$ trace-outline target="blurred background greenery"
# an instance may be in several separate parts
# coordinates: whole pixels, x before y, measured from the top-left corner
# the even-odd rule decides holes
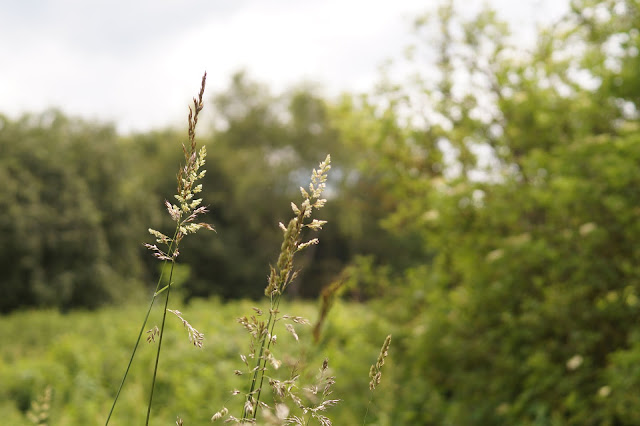
[[[514,45],[509,28],[490,10],[464,18],[449,5],[415,20],[416,43],[407,50],[403,77],[385,73],[375,91],[327,99],[312,85],[299,85],[276,95],[242,71],[204,107],[214,110],[215,123],[199,137],[209,152],[203,195],[216,235],[199,234],[184,241],[180,257],[180,293],[191,322],[208,336],[204,350],[198,352],[183,342],[167,345],[155,419],[166,423],[180,414],[188,424],[203,424],[226,400],[225,393],[237,386],[232,373],[246,338],[232,319],[246,312],[263,292],[270,263],[277,257],[281,236],[277,223],[289,220],[291,200],[296,200],[312,169],[329,152],[333,159],[320,242],[298,260],[303,272],[291,289],[292,313],[318,318],[313,300],[331,283],[345,283],[317,343],[289,348],[315,367],[328,355],[338,380],[335,396],[344,401],[333,409],[335,425],[358,424],[367,406],[367,371],[387,333],[393,333],[388,375],[376,392],[370,423],[383,425],[426,424],[617,425],[640,424],[640,245],[640,3],[636,0],[574,0],[567,16],[540,30],[534,47]],[[162,205],[175,191],[175,174],[186,132],[172,128],[128,135],[118,134],[112,126],[66,116],[62,111],[50,110],[13,119],[0,115],[0,262],[3,273],[0,282],[0,417],[12,424],[28,424],[25,413],[48,384],[53,388],[51,424],[95,424],[104,420],[142,314],[141,301],[149,297],[159,266],[143,247],[149,227],[162,230],[170,226]],[[143,412],[147,379],[142,369],[150,363],[151,351],[147,349],[117,417],[129,424]],[[178,322],[173,340],[183,339]]]

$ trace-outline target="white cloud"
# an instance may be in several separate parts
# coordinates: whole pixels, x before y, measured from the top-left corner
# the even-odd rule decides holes
[[[121,130],[143,130],[182,122],[186,106],[198,87],[201,74],[206,69],[209,74],[209,92],[225,87],[232,72],[245,67],[253,77],[279,90],[304,79],[319,82],[332,94],[342,90],[364,90],[372,85],[378,74],[377,68],[386,59],[399,56],[410,39],[410,18],[424,10],[425,2],[416,0],[377,1],[373,0],[274,0],[264,1],[180,0],[95,0],[25,0],[5,5],[0,20],[0,112],[14,116],[26,111],[38,111],[51,106],[61,107],[67,113],[116,122]],[[494,0],[495,6],[513,21],[527,8],[513,6],[513,2]]]

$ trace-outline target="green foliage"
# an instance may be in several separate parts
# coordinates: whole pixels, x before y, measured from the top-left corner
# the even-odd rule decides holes
[[[13,344],[0,346],[0,417],[13,425],[30,425],[26,415],[32,402],[38,399],[49,384],[52,388],[52,404],[50,412],[50,425],[103,424],[115,392],[114,385],[121,379],[122,367],[129,358],[132,341],[145,308],[141,305],[129,305],[119,308],[106,308],[91,312],[75,311],[62,315],[54,311],[27,311],[0,317],[0,336]],[[216,299],[194,301],[188,306],[189,319],[205,333],[204,347],[200,350],[187,342],[187,333],[180,320],[172,317],[168,319],[164,345],[172,349],[163,352],[163,368],[159,371],[154,399],[152,423],[165,423],[180,416],[186,424],[205,424],[222,403],[237,412],[242,410],[242,400],[231,398],[230,390],[243,388],[246,379],[232,373],[243,365],[238,354],[248,350],[246,334],[234,319],[252,310],[253,302],[241,301],[223,304]],[[303,374],[302,383],[313,383],[318,369],[325,357],[330,359],[331,374],[338,377],[332,396],[343,400],[330,412],[335,424],[357,424],[362,421],[368,398],[368,372],[380,349],[380,338],[392,328],[380,315],[362,305],[337,303],[327,325],[330,332],[319,347],[303,346],[286,333],[278,337],[278,350],[298,359],[297,370]],[[144,422],[148,397],[149,369],[152,365],[157,346],[143,342],[112,420],[113,424],[139,424]],[[391,408],[389,401],[394,388],[393,348],[385,366],[384,376],[374,398],[381,403],[370,410],[369,419],[388,416]],[[282,303],[281,310],[302,315],[314,322],[316,307],[308,303]],[[301,341],[311,341],[311,327],[296,328]],[[151,312],[155,319],[161,315],[161,307]],[[292,365],[285,364],[280,369],[291,369]]]
[[[546,171],[546,177],[531,185],[524,185],[519,182],[469,185],[455,196],[443,197],[436,208],[449,212],[433,227],[434,234],[445,235],[450,245],[443,246],[432,269],[423,277],[427,283],[428,301],[423,338],[429,382],[445,403],[446,417],[455,423],[523,423],[543,421],[577,424],[598,424],[615,422],[616,417],[602,411],[606,401],[598,392],[610,384],[603,374],[609,366],[611,355],[628,346],[638,315],[636,295],[640,288],[640,270],[632,259],[638,259],[638,212],[634,200],[640,199],[640,176],[633,166],[640,158],[638,136],[609,140],[593,140],[553,150],[543,164],[535,163]],[[480,189],[485,195],[477,205],[461,202]],[[571,359],[581,360],[574,368]],[[477,407],[472,413],[466,409],[470,406]]]
[[[137,186],[136,178],[132,171],[133,165],[126,154],[127,146],[122,145],[112,127],[97,125],[67,118],[57,111],[49,111],[37,116],[26,115],[15,122],[0,116],[0,145],[3,155],[0,161],[0,207],[4,213],[0,216],[0,228],[3,238],[0,254],[2,269],[0,313],[26,306],[57,306],[64,309],[76,306],[94,307],[121,299],[126,292],[128,297],[135,297],[135,280],[140,278],[141,267],[138,247],[146,218],[143,210],[133,208],[134,204],[144,203],[146,197]]]
[[[368,139],[353,139],[365,127],[387,127],[394,143],[403,139],[403,131],[389,119],[383,123],[341,119],[348,105],[334,106],[320,97],[314,87],[300,86],[276,96],[243,74],[236,74],[229,87],[213,98],[215,126],[199,143],[208,147],[209,165],[202,196],[207,202],[211,222],[223,231],[214,240],[196,236],[185,243],[181,261],[189,270],[189,276],[181,290],[184,299],[217,295],[228,298],[261,296],[270,263],[275,261],[281,236],[274,224],[287,221],[290,200],[297,196],[315,162],[330,152],[334,155],[334,174],[329,182],[327,220],[322,246],[313,247],[297,260],[303,271],[301,279],[290,287],[293,296],[314,297],[359,255],[369,256],[375,267],[383,262],[399,271],[421,256],[420,241],[411,235],[392,235],[379,224],[399,203],[386,191],[393,186],[394,175],[383,176],[378,162],[389,163],[390,143],[381,141],[363,148]],[[157,269],[153,259],[140,248],[147,228],[166,229],[171,223],[161,212],[165,200],[175,191],[174,164],[186,135],[171,129],[119,137],[110,126],[69,118],[54,110],[35,116],[26,116],[16,121],[2,118],[0,144],[7,155],[0,159],[0,175],[5,183],[0,189],[1,205],[7,213],[0,220],[0,229],[8,242],[1,248],[5,277],[1,285],[7,295],[0,303],[0,311],[7,312],[20,307],[55,306],[64,309],[80,306],[91,308],[116,301],[120,296],[137,297],[145,288],[150,289]],[[358,166],[375,165],[371,173],[361,173]]]
[[[412,263],[397,283],[404,290],[397,294],[396,309],[387,310],[391,319],[406,325],[397,336],[405,386],[397,393],[394,417],[410,424],[633,424],[638,417],[637,372],[638,355],[636,327],[640,286],[638,218],[640,141],[636,92],[639,6],[637,2],[598,2],[574,2],[574,10],[558,25],[542,31],[536,48],[528,52],[509,43],[507,28],[488,10],[467,21],[458,18],[452,6],[443,7],[436,22],[439,36],[427,38],[438,57],[437,79],[420,75],[403,85],[386,84],[379,95],[357,102],[350,100],[342,110],[344,123],[367,120],[372,123],[354,136],[364,141],[387,141],[395,133],[399,142],[372,148],[379,154],[385,146],[394,161],[363,165],[362,170],[395,177],[387,192],[398,200],[383,224],[398,235],[417,234],[431,259]],[[418,35],[433,35],[428,19],[417,22]]]
[[[38,116],[26,116],[16,121],[2,118],[0,144],[7,155],[0,159],[0,175],[5,183],[0,191],[4,212],[0,225],[7,242],[2,248],[5,277],[1,285],[7,295],[0,303],[0,311],[7,312],[23,306],[56,306],[63,309],[80,306],[92,308],[119,300],[119,296],[137,297],[145,287],[150,288],[157,269],[153,259],[140,248],[147,228],[164,229],[171,223],[161,212],[164,202],[175,190],[175,158],[180,154],[181,132],[166,130],[126,136],[117,136],[112,127],[65,117],[61,112],[50,111]],[[343,131],[334,127],[331,106],[308,87],[302,86],[277,96],[272,94],[242,74],[235,76],[229,88],[213,98],[217,126],[200,143],[209,147],[209,165],[202,196],[207,201],[212,223],[223,230],[214,240],[196,236],[186,242],[181,260],[189,269],[189,278],[180,289],[185,300],[214,294],[229,298],[261,295],[270,262],[275,261],[281,235],[274,224],[287,220],[290,200],[297,196],[309,169],[328,152],[338,156],[334,168],[336,177],[329,182],[328,226],[321,246],[314,247],[298,260],[304,272],[291,289],[293,296],[314,297],[358,254],[372,255],[377,263],[392,246],[405,246],[401,238],[391,237],[377,223],[390,210],[378,181],[357,171],[360,146],[343,144]]]

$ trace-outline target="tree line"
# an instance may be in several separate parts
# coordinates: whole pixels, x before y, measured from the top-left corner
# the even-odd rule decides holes
[[[69,117],[56,109],[37,114],[29,114],[15,120],[0,116],[0,143],[4,154],[0,162],[4,183],[0,190],[3,213],[0,225],[3,234],[2,261],[5,272],[0,310],[6,312],[23,307],[95,308],[106,303],[120,302],[145,292],[157,271],[141,244],[149,239],[146,228],[163,228],[163,200],[172,200],[176,185],[175,178],[186,133],[176,128],[120,136],[111,125]],[[256,297],[262,293],[269,264],[278,255],[281,233],[278,224],[290,215],[290,201],[296,200],[310,172],[327,153],[332,153],[336,178],[332,179],[328,218],[332,224],[323,234],[323,243],[301,261],[309,264],[294,292],[302,297],[315,297],[356,255],[373,255],[381,259],[385,251],[404,243],[379,227],[384,208],[377,198],[384,196],[379,184],[356,167],[358,153],[344,142],[332,120],[330,105],[309,88],[301,87],[276,96],[241,72],[233,76],[228,89],[210,100],[208,107],[215,110],[215,122],[198,143],[209,147],[208,170],[202,198],[209,203],[209,219],[219,231],[214,238],[194,238],[180,259],[184,298],[218,295],[224,298]]]

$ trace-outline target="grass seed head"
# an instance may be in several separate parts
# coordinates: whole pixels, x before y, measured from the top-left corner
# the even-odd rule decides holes
[[[371,378],[370,385],[370,390],[374,390],[381,380],[381,370],[385,362],[385,359],[388,355],[388,350],[390,345],[391,339],[391,335],[388,335],[385,340],[382,346],[377,362],[371,366],[369,376]]]

